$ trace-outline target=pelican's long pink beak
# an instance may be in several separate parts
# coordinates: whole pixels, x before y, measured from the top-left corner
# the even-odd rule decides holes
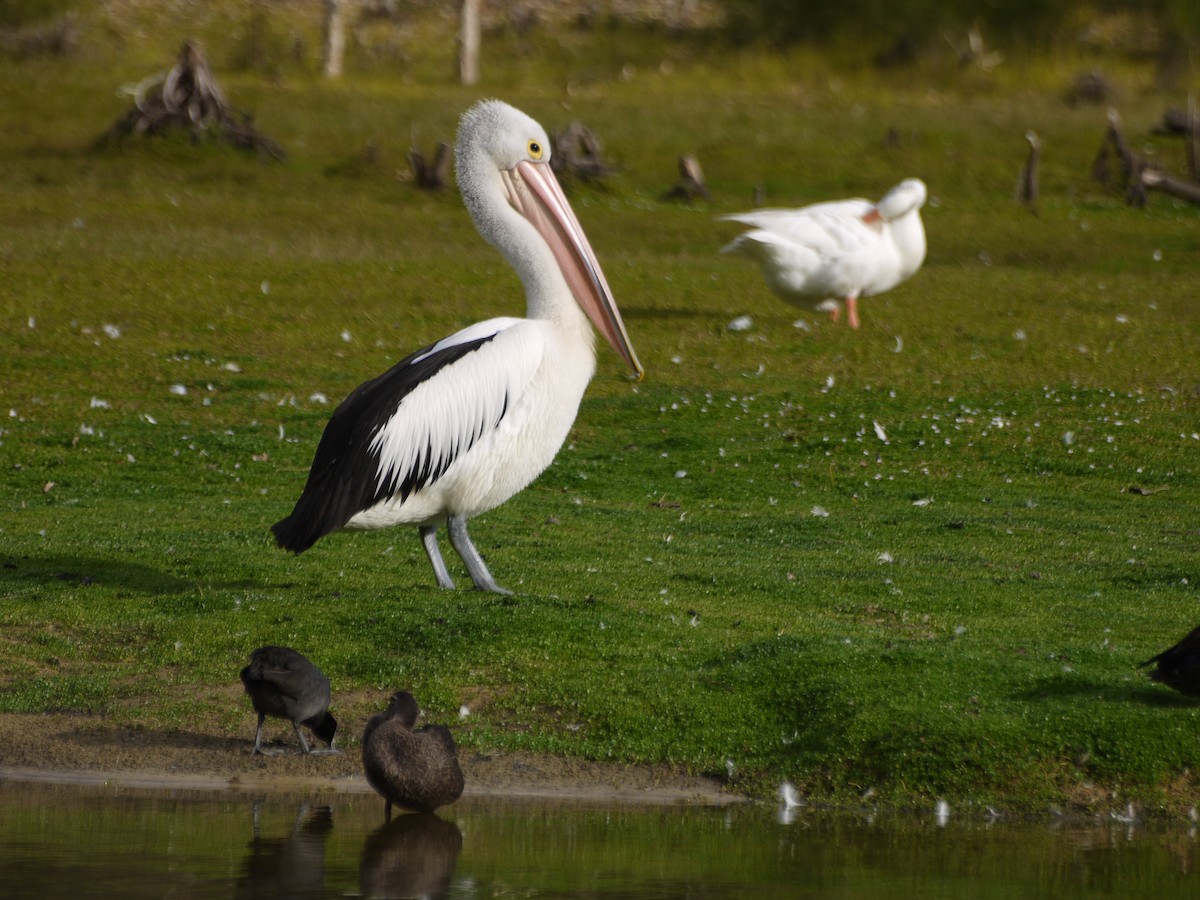
[[[515,186],[508,183],[510,200],[520,213],[533,225],[549,246],[568,285],[577,302],[597,329],[629,366],[639,380],[645,375],[635,353],[608,284],[587,238],[549,165],[522,160],[515,168],[504,173],[505,179],[522,182],[529,190],[511,189]]]

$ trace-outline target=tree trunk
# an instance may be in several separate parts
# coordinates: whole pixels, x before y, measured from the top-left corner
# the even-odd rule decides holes
[[[343,10],[343,0],[325,0],[324,41],[324,74],[330,78],[336,78],[342,75],[345,43],[345,36]]]
[[[481,20],[480,12],[481,0],[462,0],[459,45],[459,71],[461,83],[468,86],[476,84],[479,76],[479,57],[481,38]]]

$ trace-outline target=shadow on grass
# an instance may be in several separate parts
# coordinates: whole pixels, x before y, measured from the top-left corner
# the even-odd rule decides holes
[[[629,306],[621,305],[621,314],[624,319],[635,320],[675,319],[680,318],[693,319],[711,315],[703,310],[669,308],[633,305]]]
[[[1113,703],[1132,703],[1165,708],[1195,708],[1200,701],[1177,693],[1165,687],[1155,685],[1147,679],[1146,683],[1130,685],[1106,685],[1071,679],[1056,678],[1044,680],[1041,684],[1015,694],[1016,699],[1031,700],[1051,698],[1076,698]]]
[[[17,585],[50,584],[59,581],[84,587],[96,585],[151,594],[179,593],[194,589],[194,581],[177,577],[139,563],[69,556],[55,557],[23,557],[19,559],[8,558],[0,562],[0,591]]]

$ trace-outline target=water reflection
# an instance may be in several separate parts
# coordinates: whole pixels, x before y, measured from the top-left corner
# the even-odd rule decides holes
[[[305,804],[300,805],[294,824],[286,836],[265,838],[260,835],[259,804],[255,803],[252,810],[253,836],[249,844],[244,862],[245,874],[238,882],[236,896],[240,898],[318,898],[325,896],[325,842],[333,828],[332,810],[328,805],[311,809]]]
[[[379,799],[372,794],[261,798],[180,792],[143,792],[120,788],[45,786],[0,781],[0,895],[7,897],[405,897],[479,898],[506,895],[570,898],[893,898],[1148,898],[1194,896],[1199,841],[1191,822],[1044,819],[1038,822],[1007,822],[959,808],[940,826],[932,809],[921,816],[829,814],[796,805],[783,820],[774,805],[727,808],[604,807],[469,798],[434,815],[403,815],[381,826]]]
[[[462,834],[458,826],[435,815],[414,813],[400,816],[386,823],[367,836],[363,848],[360,869],[360,889],[365,898],[443,898],[448,897],[455,868],[463,843]]]

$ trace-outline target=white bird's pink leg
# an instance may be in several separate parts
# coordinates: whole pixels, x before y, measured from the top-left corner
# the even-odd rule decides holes
[[[857,312],[857,296],[849,296],[846,301],[848,313],[848,323],[852,329],[858,329],[860,324]]]

